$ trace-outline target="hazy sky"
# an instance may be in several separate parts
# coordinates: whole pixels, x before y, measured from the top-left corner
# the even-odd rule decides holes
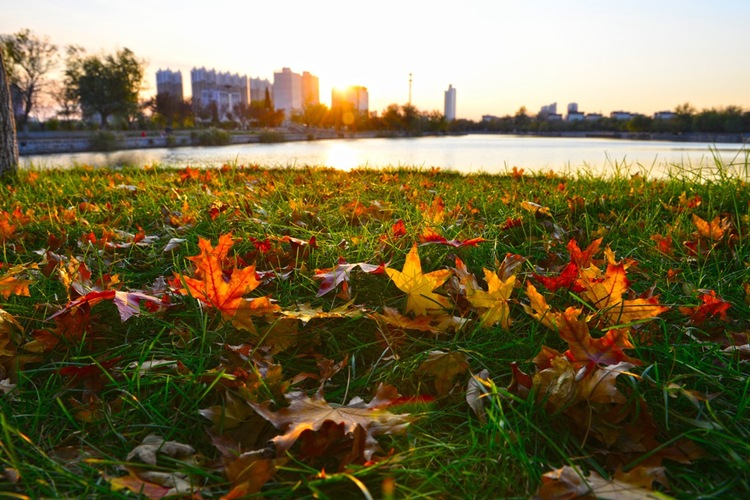
[[[194,65],[273,80],[273,72],[289,66],[295,72],[309,71],[319,77],[321,102],[329,104],[332,86],[365,85],[369,90],[371,110],[382,111],[388,104],[408,102],[409,73],[413,73],[412,103],[421,110],[443,110],[444,92],[451,83],[457,90],[457,117],[479,119],[482,114],[511,115],[523,104],[534,114],[543,105],[555,102],[563,113],[568,102],[578,102],[580,111],[608,113],[615,110],[651,113],[689,102],[698,109],[736,105],[750,109],[750,40],[747,35],[750,0],[626,0],[532,0],[396,0],[359,1],[329,0],[242,0],[0,0],[0,33],[13,33],[25,27],[61,46],[78,44],[93,52],[127,47],[148,61],[146,83],[154,93],[157,68],[182,69],[185,94],[190,95],[189,72]]]

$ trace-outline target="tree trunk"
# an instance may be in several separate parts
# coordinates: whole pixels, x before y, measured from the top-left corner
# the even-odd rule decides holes
[[[2,54],[2,49],[0,49],[0,178],[15,174],[18,164],[18,151],[16,139],[16,133],[13,109],[9,84],[6,75]]]

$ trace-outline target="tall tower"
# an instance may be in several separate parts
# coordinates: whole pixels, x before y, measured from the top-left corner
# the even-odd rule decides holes
[[[444,115],[446,120],[450,122],[456,120],[456,89],[449,85],[449,89],[445,91],[444,106]]]
[[[410,73],[409,76],[409,87],[408,104],[411,105],[412,99],[412,73]]]

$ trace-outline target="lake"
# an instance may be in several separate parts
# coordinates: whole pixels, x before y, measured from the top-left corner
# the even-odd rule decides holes
[[[592,138],[558,138],[500,135],[472,135],[461,136],[402,138],[341,139],[265,144],[247,144],[213,147],[164,148],[129,150],[107,153],[79,153],[27,156],[21,158],[22,166],[53,167],[66,167],[78,164],[97,166],[120,165],[167,165],[171,166],[216,167],[225,164],[239,165],[292,166],[320,165],[345,170],[361,167],[411,166],[425,168],[439,167],[467,173],[478,172],[497,173],[510,171],[514,166],[529,171],[553,171],[561,173],[570,173],[582,170],[596,174],[608,174],[626,164],[632,172],[643,172],[655,177],[680,168],[715,169],[715,159],[720,159],[727,168],[747,173],[750,154],[747,144],[717,144],[686,142],[642,141]]]

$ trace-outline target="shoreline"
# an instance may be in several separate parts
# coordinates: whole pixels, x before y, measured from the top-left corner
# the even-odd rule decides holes
[[[412,136],[385,131],[342,132],[328,129],[307,129],[294,127],[285,129],[257,130],[245,132],[230,132],[230,141],[226,145],[262,143],[312,141],[337,139],[396,138],[422,137],[456,135],[508,135],[524,137],[595,138],[623,140],[719,143],[729,143],[744,144],[750,143],[750,134],[717,134],[695,133],[681,134],[590,131],[586,132],[507,133],[475,131],[449,134],[428,134]],[[108,152],[138,149],[196,147],[201,147],[189,131],[179,130],[168,135],[156,132],[146,132],[144,136],[139,132],[113,132],[117,138],[112,147],[107,149],[97,148],[90,143],[94,132],[86,131],[60,132],[42,132],[18,133],[19,156],[91,152]],[[264,134],[272,134],[273,140],[264,139]]]

